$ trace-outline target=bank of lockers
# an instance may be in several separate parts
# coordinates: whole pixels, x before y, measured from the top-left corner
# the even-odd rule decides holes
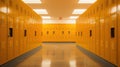
[[[0,0],[0,65],[5,63],[25,53],[35,48],[40,46],[41,42],[41,35],[37,35],[35,34],[40,34],[42,30],[41,19],[42,18],[38,15],[29,7],[20,0]]]
[[[119,6],[118,1],[120,2],[119,0],[98,0],[98,1],[89,8],[88,8],[86,12],[80,16],[77,20],[77,22],[76,26],[77,30],[76,32],[81,32],[82,30],[83,34],[83,37],[82,35],[81,39],[77,37],[77,41],[80,45],[81,46],[91,52],[92,52],[102,58],[109,62],[110,62],[118,66],[119,66],[119,62],[120,63],[118,59],[119,57],[119,28]],[[85,40],[87,41],[85,41],[83,45],[83,42]],[[85,19],[85,20],[83,19],[84,17]],[[86,22],[86,26],[85,24]],[[89,28],[86,28],[87,27]],[[88,39],[85,39],[86,38]],[[87,46],[89,47],[86,47]]]

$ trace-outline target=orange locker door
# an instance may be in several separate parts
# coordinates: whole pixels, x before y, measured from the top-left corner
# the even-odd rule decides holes
[[[100,36],[100,30],[99,26],[100,28],[99,23],[99,18],[97,16],[96,21],[96,27],[95,25],[96,29],[96,51],[98,56],[100,56],[100,39],[98,38],[100,38],[99,34]]]
[[[8,38],[7,34],[8,36],[7,31],[7,23],[6,19],[7,21],[6,16],[4,13],[0,12],[0,65],[6,62],[7,60],[7,36]]]
[[[14,28],[14,55],[15,57],[19,56],[19,49],[20,51],[19,46],[19,24],[18,26],[19,23],[18,18],[17,20],[14,16],[14,26],[13,24]],[[17,15],[16,14],[16,16],[17,16]]]
[[[110,13],[111,11],[109,24],[110,26],[109,25],[110,35],[110,46],[111,48],[110,47],[111,53],[110,51],[111,55],[111,62],[116,65],[117,65],[117,12],[112,10],[117,10],[116,4],[116,0],[109,0],[111,1],[110,4],[111,2]]]
[[[23,43],[24,45],[23,41],[24,35],[24,31],[23,26],[24,24],[21,18],[19,26],[19,34],[20,32],[19,37],[19,42],[20,52],[20,56],[23,52],[23,45],[24,47]]]
[[[96,45],[95,45],[95,39],[97,38],[95,37],[96,33],[95,33],[97,31],[95,30],[95,23],[93,24],[93,34],[92,34],[93,36],[94,53],[96,54]],[[94,21],[95,22],[95,21]]]
[[[12,58],[14,57],[13,50],[13,45],[14,47],[13,42],[14,33],[13,35],[14,31],[13,22],[13,18],[14,17],[10,16],[8,18],[8,49],[7,47],[8,51],[8,60],[14,59]]]
[[[1,24],[3,22],[0,22],[0,57],[3,57],[2,56],[2,52],[1,47],[1,43],[2,37],[1,39],[2,33],[1,34],[2,29]],[[0,20],[2,20],[2,16],[1,18],[2,14],[0,12]],[[0,66],[2,63],[2,59],[0,58]],[[1,1],[0,3],[1,5]]]
[[[13,31],[14,38],[13,36],[14,46],[14,50],[13,48],[14,52],[14,58],[19,56],[20,54],[20,49],[19,36],[20,32],[19,29],[20,19],[21,21],[20,17],[21,13],[20,14],[21,8],[20,9],[21,5],[18,3],[21,3],[17,0],[16,1],[12,0],[8,0],[10,1],[9,4],[11,6],[9,6],[12,10],[11,12],[11,16],[13,16],[13,26],[14,30],[13,28],[14,33]]]
[[[96,7],[96,13],[95,18],[96,16],[95,20],[96,19],[95,29],[96,33],[95,32],[96,36],[96,43],[95,41],[96,47],[96,52],[98,53],[96,53],[99,57],[100,55],[100,48],[101,50],[100,45],[100,12],[101,8],[100,10],[99,6]],[[98,5],[99,4],[98,2],[97,6]]]
[[[105,36],[105,29],[104,16],[104,11],[103,7],[105,6],[101,6],[101,10],[102,10],[100,13],[100,55],[103,59],[104,57],[105,52],[104,54],[105,50],[105,46],[104,48],[105,44],[104,46],[105,41],[104,43],[105,39],[104,40]],[[101,5],[103,5],[102,3]]]
[[[27,26],[26,22],[24,20],[24,33],[23,44],[24,42],[23,47],[23,53],[25,53],[27,49],[26,50],[27,46],[27,41],[28,31],[26,26]]]
[[[109,30],[110,28],[110,38],[111,36],[110,40],[110,44],[111,56],[111,62],[115,64],[118,62],[116,62],[117,60],[117,39],[116,35],[117,37],[116,33],[117,29],[116,25],[116,21],[115,18],[111,21],[110,25],[111,23]]]
[[[25,38],[25,42],[24,40],[25,44],[25,52],[27,52],[28,48],[28,44],[29,46],[28,41],[29,34],[28,35],[29,32],[28,33],[28,28],[27,25],[28,27],[27,23],[25,26],[27,26],[25,28],[27,31],[26,33],[27,35]]]
[[[27,46],[29,51],[30,49],[30,43],[31,45],[30,41],[31,38],[30,33],[31,35],[30,31],[31,33],[30,24],[28,24],[28,39]]]
[[[92,33],[93,33],[92,25],[90,25],[91,29],[90,27],[89,34],[89,38],[91,39],[89,39],[90,51],[93,52],[93,49],[94,47],[92,43],[93,39]]]
[[[110,37],[109,36],[110,32],[108,31],[109,29],[109,17],[111,16],[106,16],[105,19],[105,59],[108,61],[110,61],[110,56],[111,58],[110,51],[110,45],[109,41]],[[106,12],[107,12],[107,11],[106,10]]]
[[[117,50],[118,48],[118,54],[117,52],[118,55],[118,59],[117,57],[118,61],[118,67],[120,67],[120,47],[119,49],[120,45],[120,0],[118,0],[118,18],[117,22],[118,26],[118,46]]]
[[[106,6],[104,7],[105,9],[104,8],[105,14],[105,19],[104,17],[105,21],[104,20],[105,24],[105,59],[108,61],[110,61],[110,55],[111,57],[110,52],[110,48],[109,44],[110,46],[109,39],[110,39],[109,34],[110,34],[109,29],[109,18],[110,20],[109,8],[108,9],[109,5],[108,7],[109,3],[108,5],[109,1],[110,0],[107,0],[104,2]]]

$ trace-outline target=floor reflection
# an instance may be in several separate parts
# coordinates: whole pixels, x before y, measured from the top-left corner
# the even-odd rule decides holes
[[[101,64],[96,62],[83,53],[77,48],[76,49],[76,44],[70,43],[45,43],[42,45],[42,49],[38,51],[38,52],[24,60],[24,61],[17,65],[16,67],[104,67],[102,66],[101,65]]]

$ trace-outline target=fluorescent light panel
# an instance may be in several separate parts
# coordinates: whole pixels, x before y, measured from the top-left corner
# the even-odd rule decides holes
[[[1,7],[0,10],[0,12],[6,13],[10,13],[10,8],[5,7]]]
[[[84,13],[87,9],[75,9],[72,14],[80,14]]]
[[[96,2],[98,0],[79,0],[78,4],[79,3],[90,3],[91,4]]]
[[[39,0],[23,0],[23,2],[28,3],[41,3],[41,1]]]
[[[76,61],[74,60],[72,60],[69,62],[70,66],[71,67],[78,67],[76,65]]]
[[[49,16],[42,16],[43,19],[51,19],[51,17]]]
[[[79,17],[77,16],[70,16],[70,19],[77,19]]]
[[[47,10],[45,9],[32,9],[38,14],[48,14]]]
[[[49,20],[43,19],[42,25],[43,24],[76,24],[76,20]]]

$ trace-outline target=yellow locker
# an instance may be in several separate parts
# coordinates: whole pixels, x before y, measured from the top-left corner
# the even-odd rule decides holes
[[[95,30],[96,32],[95,27],[95,3],[91,8],[90,12],[91,11],[90,15],[91,14],[90,16],[92,17],[89,19],[91,28],[89,31],[89,37],[91,38],[91,42],[92,48],[91,46],[92,50],[92,51],[95,55],[95,33],[96,35]],[[86,24],[86,26],[87,26],[87,25]]]
[[[89,34],[89,39],[90,51],[93,52],[93,48],[92,39],[93,39],[92,34],[92,27],[91,29],[92,25],[90,24],[89,23],[90,28],[88,29],[89,33],[88,36]],[[85,29],[84,28],[84,30],[85,30]],[[87,35],[87,34],[86,33],[86,35]]]
[[[94,51],[97,56],[98,54],[98,50],[96,40],[97,42],[96,38],[97,39],[96,35],[97,31],[96,30],[98,29],[96,29],[97,17],[96,19],[97,15],[97,11],[96,8],[97,10],[96,5],[95,3],[94,12],[94,41],[95,51]]]
[[[24,41],[23,49],[23,53],[27,52],[26,51],[27,46],[27,42],[28,32],[26,21],[24,19],[24,34],[23,43]]]
[[[111,55],[111,60],[110,60],[113,64],[117,65],[117,19],[116,21],[117,16],[117,12],[116,11],[112,11],[114,10],[112,9],[117,10],[116,4],[116,0],[110,0],[110,14],[109,23],[110,27],[109,25],[110,35],[110,42],[109,40],[110,44],[110,48],[111,52],[110,51]]]
[[[18,26],[19,21],[16,21],[18,20],[14,18],[14,55],[15,57],[19,56],[19,24]],[[17,16],[17,15],[16,14],[16,16]]]
[[[13,41],[14,35],[14,31],[13,22],[14,18],[13,17],[9,15],[8,18],[7,23],[8,21],[8,49],[7,47],[8,51],[8,60],[14,59],[13,58],[14,54],[12,53],[14,52],[13,49],[14,45]]]
[[[0,36],[0,65],[6,62],[7,60],[7,36],[8,38],[7,34],[8,36],[7,32],[8,34],[7,29],[7,23],[6,19],[7,19],[5,14],[1,12],[0,13],[0,21],[1,19],[0,26],[0,33],[1,31]]]
[[[20,49],[20,54],[22,54],[23,53],[23,49],[24,43],[23,44],[24,39],[23,41],[24,35],[24,27],[23,29],[24,23],[22,19],[20,21],[20,26],[19,24],[20,30],[19,28],[20,33],[19,37]]]
[[[28,29],[28,37],[27,37],[28,39],[27,42],[28,40],[27,45],[27,51],[29,51],[30,47],[30,29],[29,28],[30,24],[29,23],[27,27]],[[28,23],[28,22],[27,21],[27,23]]]
[[[95,27],[95,19],[92,20],[94,20],[93,23],[93,29],[92,33],[93,39],[93,43],[92,43],[94,47],[93,46],[93,51],[96,55],[96,48],[95,41],[96,37],[95,36],[96,32]]]
[[[20,3],[15,2],[13,0],[9,0],[9,6],[11,9],[11,14],[10,14],[13,18],[13,29],[14,27],[13,32],[13,37],[14,35],[13,40],[14,41],[13,44],[14,44],[13,49],[14,57],[13,55],[14,58],[18,56],[19,56],[19,20],[21,19],[18,18],[19,14],[18,12],[19,8],[18,6],[20,6],[18,4]],[[14,2],[14,4],[13,6],[13,2]]]
[[[1,50],[1,40],[2,40],[2,38],[0,38],[0,57],[2,57],[2,50]],[[1,37],[2,33],[1,33],[1,29],[3,29],[1,28],[1,24],[0,24],[0,37]],[[2,64],[2,59],[0,58],[0,66]],[[0,17],[0,20],[2,20],[2,17]],[[2,14],[0,13],[0,16],[2,16]],[[1,2],[0,2],[1,5]],[[2,23],[2,22],[1,22]]]
[[[96,47],[96,54],[99,55],[99,45],[98,41],[99,43],[98,36],[98,22],[96,17],[96,21],[95,28],[96,33],[95,37],[96,37],[95,43]]]
[[[109,44],[110,46],[109,38],[110,38],[108,34],[111,32],[107,31],[108,29],[109,31],[109,16],[110,15],[106,16],[105,21],[105,59],[109,61],[110,61],[110,56],[111,58],[110,51],[110,47]],[[107,11],[106,10],[106,12],[107,12]]]
[[[29,48],[29,38],[28,38],[29,37],[29,34],[30,32],[29,32],[29,27],[28,26],[27,20],[25,21],[26,22],[26,30],[27,30],[26,44],[25,44],[26,45],[25,52],[27,52]],[[27,18],[26,18],[27,19]]]
[[[98,14],[100,13],[97,13],[96,18],[96,27],[95,25],[96,31],[96,51],[98,56],[100,56],[100,38],[99,40],[100,36],[99,37],[100,33],[99,30],[100,32],[100,28],[99,23],[100,25],[99,19],[99,15]],[[97,11],[99,11],[98,9]]]
[[[118,36],[118,46],[117,50],[118,48],[118,54],[117,52],[118,56],[118,59],[117,57],[118,61],[118,67],[120,67],[120,47],[119,49],[120,45],[120,22],[119,24],[120,18],[120,0],[118,0],[118,5],[117,3],[118,9],[117,8],[118,12],[118,22],[117,20],[118,28],[118,34],[117,32]]]
[[[85,36],[90,32],[86,33],[85,34],[82,38],[78,40],[82,47],[85,47],[83,48],[88,49],[88,43],[89,45],[89,51],[90,51],[105,59],[110,62],[116,65],[117,65],[117,15],[116,11],[117,9],[116,7],[117,3],[116,1],[118,0],[104,0],[100,1],[100,0],[95,4],[97,5],[94,5],[87,10],[84,14],[80,16],[80,19],[82,21],[77,21],[77,23],[79,22],[83,23],[81,22],[88,22],[81,19],[81,17],[83,17],[84,15],[85,19],[86,20],[90,20],[94,18],[94,12],[96,12],[95,15],[95,25],[93,24],[94,25],[90,24],[86,25],[85,24],[81,24],[82,26],[77,25],[77,28],[80,28],[76,31],[78,32],[79,30],[83,30],[83,32],[87,32],[84,30],[89,30],[88,31],[92,30],[92,33],[95,34],[95,38],[94,36],[92,37]],[[89,13],[90,11],[90,15],[89,19],[86,18],[87,16],[86,17],[87,13],[89,17]],[[95,11],[92,10],[95,8]],[[87,26],[89,26],[88,29],[87,28]],[[93,7],[94,6],[96,7]],[[86,39],[87,38],[89,39]],[[84,40],[86,41],[83,41]]]
[[[28,35],[27,25],[25,13],[26,10],[30,10],[28,8],[27,9],[25,4],[21,4],[22,6],[23,8],[24,6],[23,11],[23,17],[22,15],[23,21],[23,29],[24,33],[23,40],[23,46],[22,44],[23,49],[22,53],[24,54],[26,51],[26,47],[27,43],[26,42]],[[28,11],[28,14],[30,17],[29,13]]]
[[[7,11],[0,10],[0,21],[1,19],[0,26],[0,31],[3,31],[0,34],[0,61],[0,65],[7,62],[7,61],[11,60],[16,57],[28,51],[26,50],[29,48],[29,44],[31,45],[31,49],[37,47],[38,45],[36,44],[40,38],[41,37],[35,37],[33,32],[32,34],[31,31],[31,30],[35,30],[37,25],[35,21],[37,21],[41,23],[41,19],[38,17],[40,16],[35,13],[36,12],[31,11],[32,9],[25,5],[22,1],[16,0],[0,0],[0,8],[7,9]],[[30,13],[31,15],[33,12],[34,20],[36,20],[31,22],[35,22],[34,26],[32,23],[30,26],[28,26],[29,24],[28,25],[29,21],[27,20],[31,18],[31,17]],[[31,33],[29,34],[30,38],[31,38],[30,41],[28,37],[26,37],[25,36],[25,32],[27,36],[29,35],[27,33]],[[28,28],[29,30],[29,32],[27,32]],[[40,25],[37,27],[41,27]],[[5,6],[7,5],[8,7]],[[29,10],[24,10],[27,9]],[[36,39],[39,38],[38,40]],[[41,42],[40,40],[39,42]],[[32,12],[29,12],[30,11]],[[26,32],[25,31],[26,29]]]
[[[106,60],[110,62],[110,56],[111,58],[110,51],[110,47],[109,44],[110,46],[109,39],[110,39],[109,34],[111,32],[107,31],[109,30],[109,19],[110,17],[109,10],[108,6],[109,8],[109,0],[107,0],[104,2],[106,6],[104,7],[105,9],[104,8],[105,14],[105,56],[104,56]]]
[[[104,58],[105,50],[105,46],[104,48],[105,45],[105,41],[104,43],[105,39],[105,28],[104,17],[105,17],[104,13],[105,15],[104,10],[104,5],[105,7],[104,2],[101,2],[100,5],[99,9],[100,8],[101,9],[100,14],[100,20],[99,18],[100,22],[100,55],[103,59]]]

